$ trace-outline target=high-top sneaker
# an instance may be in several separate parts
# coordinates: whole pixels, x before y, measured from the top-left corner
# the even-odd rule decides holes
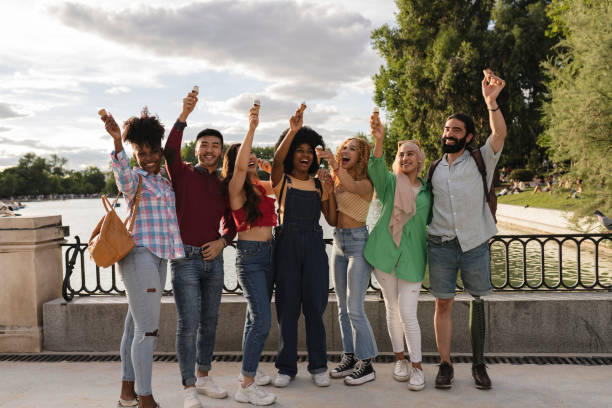
[[[346,377],[345,376],[344,383],[347,385],[360,385],[367,382],[375,380],[375,370],[374,370],[370,359],[366,360],[358,360],[355,366],[354,372]]]
[[[341,378],[345,377],[354,372],[355,366],[357,361],[354,357],[354,354],[350,353],[346,353],[342,355],[342,359],[337,367],[333,368],[330,372],[330,376],[333,378]]]

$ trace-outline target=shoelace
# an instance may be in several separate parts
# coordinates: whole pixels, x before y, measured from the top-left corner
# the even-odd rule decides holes
[[[359,360],[356,364],[355,369],[353,376],[359,376],[363,374],[364,373],[367,366],[363,361]]]
[[[353,359],[345,354],[342,359],[339,365],[339,368],[343,370],[346,368],[350,367]]]

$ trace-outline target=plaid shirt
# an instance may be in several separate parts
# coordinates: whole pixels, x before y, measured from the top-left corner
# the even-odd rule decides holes
[[[112,168],[118,189],[123,192],[130,209],[138,186],[138,175],[142,176],[141,198],[139,202],[137,216],[132,233],[136,245],[146,247],[155,255],[164,259],[184,258],[183,247],[177,220],[175,202],[175,195],[170,183],[159,174],[151,174],[139,168],[130,169],[128,158],[124,150],[115,155],[114,150],[111,154],[112,160]]]

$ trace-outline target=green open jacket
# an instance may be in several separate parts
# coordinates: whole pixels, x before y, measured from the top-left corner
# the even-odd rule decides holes
[[[373,183],[378,198],[382,205],[381,215],[370,235],[364,250],[364,255],[368,262],[376,268],[390,275],[395,268],[395,276],[401,279],[412,282],[418,282],[423,281],[427,260],[426,226],[431,221],[433,196],[424,179],[420,179],[422,186],[417,196],[416,205],[416,213],[404,226],[399,249],[394,243],[388,227],[393,208],[396,184],[396,177],[392,172],[388,171],[385,164],[384,155],[378,159],[371,154],[368,166],[368,173]]]

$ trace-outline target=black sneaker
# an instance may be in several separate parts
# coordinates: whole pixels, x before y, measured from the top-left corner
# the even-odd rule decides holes
[[[479,364],[474,364],[472,367],[472,375],[474,379],[476,388],[483,389],[491,389],[491,381],[487,373],[486,365],[482,363]]]
[[[435,388],[445,389],[446,388],[451,388],[452,383],[454,379],[454,370],[452,365],[446,362],[442,362],[439,366],[439,369],[435,381]]]
[[[344,383],[347,385],[360,385],[367,382],[375,380],[375,372],[371,363],[371,360],[367,360],[358,360],[355,365],[355,369],[353,373],[344,378]]]
[[[330,372],[330,377],[335,378],[341,378],[345,377],[354,372],[355,366],[357,362],[352,353],[348,354],[344,353],[342,359],[337,367],[333,368]]]

